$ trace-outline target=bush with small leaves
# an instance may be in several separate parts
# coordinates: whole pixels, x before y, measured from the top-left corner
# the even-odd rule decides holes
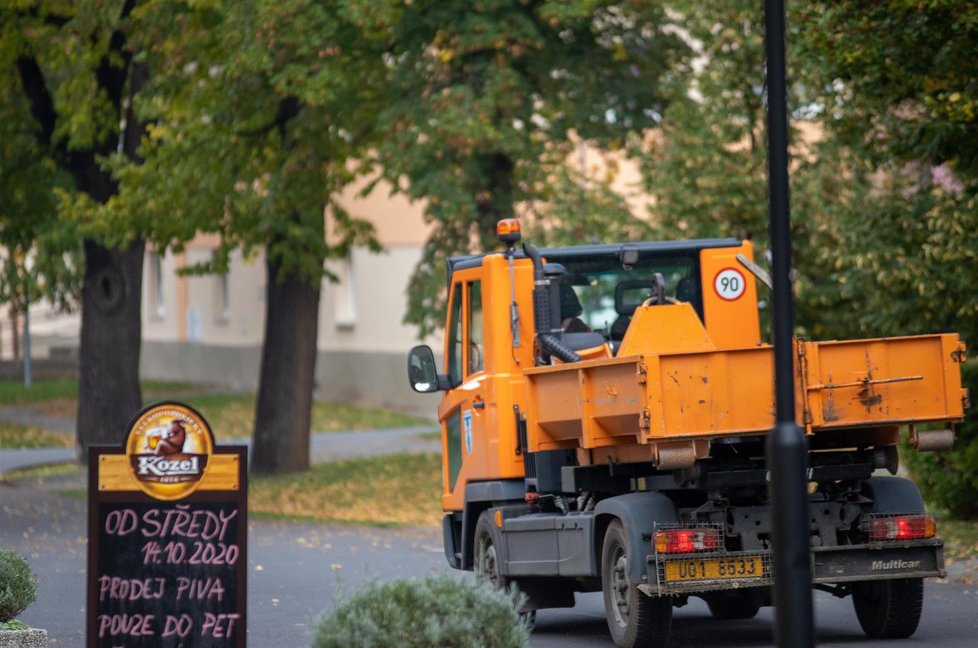
[[[27,561],[13,551],[0,550],[0,622],[9,622],[26,609],[36,598],[36,579]]]
[[[344,648],[351,646],[366,648],[418,648],[434,646],[445,648],[522,648],[529,645],[529,631],[514,609],[514,596],[479,579],[454,577],[446,574],[417,579],[386,582],[372,582],[351,597],[339,603],[333,611],[320,622],[313,643],[314,648]]]
[[[946,511],[951,517],[959,519],[978,520],[978,412],[974,406],[966,414],[966,420],[956,427],[956,438],[954,448],[949,451],[920,453],[913,451],[905,444],[903,456],[910,472],[928,503]],[[963,366],[963,386],[969,389],[972,400],[978,399],[978,362],[971,361]]]

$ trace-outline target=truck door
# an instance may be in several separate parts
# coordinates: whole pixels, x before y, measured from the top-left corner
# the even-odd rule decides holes
[[[472,478],[485,471],[479,469],[486,463],[485,430],[485,406],[484,381],[485,351],[482,285],[477,269],[457,273],[451,289],[449,317],[446,342],[446,370],[452,385],[439,407],[439,417],[442,427],[443,465],[443,509],[448,510],[461,510],[463,506],[464,486]]]

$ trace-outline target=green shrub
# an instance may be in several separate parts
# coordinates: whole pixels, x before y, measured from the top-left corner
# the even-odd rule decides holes
[[[0,622],[0,631],[7,630],[20,630],[31,629],[27,625],[17,620],[14,620],[6,622]]]
[[[521,648],[529,645],[529,632],[516,613],[512,596],[480,580],[469,578],[458,578],[445,574],[421,579],[371,583],[347,600],[340,602],[334,610],[320,622],[313,643],[314,648],[345,648],[353,645],[362,648],[418,648],[436,646],[444,648]]]
[[[978,362],[967,362],[963,368],[963,385],[969,389],[971,398],[974,404],[966,414],[966,420],[956,427],[956,441],[953,451],[919,453],[911,450],[901,453],[907,467],[928,503],[947,511],[952,517],[960,519],[978,519],[978,410]]]
[[[0,550],[0,622],[9,622],[26,609],[36,598],[36,579],[28,563],[21,557],[12,551]]]

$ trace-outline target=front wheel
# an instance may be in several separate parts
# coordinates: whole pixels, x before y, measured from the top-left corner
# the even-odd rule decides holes
[[[874,638],[905,638],[914,634],[920,621],[923,601],[923,579],[894,579],[856,583],[853,586],[853,603],[859,623],[867,636]]]
[[[477,575],[499,589],[509,590],[511,582],[500,573],[500,558],[497,548],[496,536],[488,512],[483,512],[478,519],[475,531],[474,542],[476,562],[475,569]],[[536,616],[536,610],[519,611],[520,620],[531,632],[535,624]]]
[[[616,645],[623,648],[632,648],[636,646],[647,646],[651,648],[660,648],[665,646],[668,640],[672,616],[672,604],[670,599],[665,597],[650,597],[642,593],[628,578],[628,566],[630,561],[639,558],[631,556],[623,525],[618,521],[614,521],[608,527],[602,548],[601,574],[607,623],[612,637]]]

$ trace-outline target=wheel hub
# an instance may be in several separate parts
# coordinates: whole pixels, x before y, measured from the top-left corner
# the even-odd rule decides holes
[[[612,573],[611,574],[611,592],[614,605],[613,610],[616,621],[622,626],[626,626],[629,618],[629,594],[630,584],[627,577],[627,560],[623,550],[619,548],[614,557]]]

